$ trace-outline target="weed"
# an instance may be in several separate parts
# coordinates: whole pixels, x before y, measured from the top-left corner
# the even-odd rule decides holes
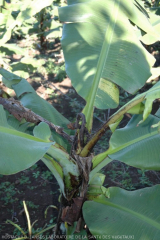
[[[43,172],[42,174],[42,178],[46,180],[52,180],[53,178],[53,176],[51,172],[47,170],[48,171]]]
[[[16,228],[15,228],[13,232],[13,235],[19,237],[23,234]]]
[[[145,174],[145,171],[143,171],[140,169],[137,170],[138,172],[141,176],[140,177],[139,176],[140,184],[147,186],[152,186],[153,185],[149,179]]]
[[[37,179],[39,177],[40,173],[40,171],[36,171],[38,172],[33,172],[32,174],[35,179]]]
[[[59,82],[63,81],[63,80],[66,76],[65,66],[63,63],[63,65],[59,67],[60,66],[56,66],[55,68],[55,72],[54,72],[56,75],[54,79],[55,81]]]
[[[47,74],[53,74],[55,75],[54,80],[54,81],[59,82],[63,81],[63,80],[66,76],[65,66],[64,64],[60,65],[56,64],[54,60],[53,59],[49,59],[46,63],[46,70]]]
[[[48,61],[46,63],[46,70],[47,74],[53,74],[54,69],[55,65],[54,60],[52,59],[48,59]]]
[[[116,180],[118,175],[118,171],[113,170],[109,170],[107,173],[110,177],[111,179],[115,181]]]
[[[0,195],[2,196],[1,199],[3,202],[4,200],[4,205],[6,205],[10,203],[12,203],[16,201],[18,201],[16,200],[18,199],[13,197],[17,194],[17,189],[15,187],[13,183],[12,184],[9,182],[2,182],[0,185]]]
[[[28,179],[30,178],[24,175],[21,175],[21,178],[19,180],[20,184],[23,184],[21,185],[26,184],[28,184],[32,182]]]
[[[81,112],[82,108],[82,107],[79,102],[77,98],[73,98],[70,102],[69,104],[71,108],[71,110],[72,112],[77,114],[77,113]]]
[[[38,209],[39,205],[35,205],[32,201],[26,201],[27,206],[31,208],[32,209]],[[24,204],[20,203],[21,206],[24,206],[22,205]]]
[[[133,181],[129,172],[129,166],[127,166],[123,164],[122,163],[119,167],[119,163],[120,162],[117,161],[113,162],[112,167],[108,172],[107,170],[107,174],[111,179],[111,180],[117,184],[118,185],[127,190],[135,190],[136,188],[136,183],[133,183]]]
[[[132,179],[130,178],[126,179],[123,179],[121,182],[122,188],[123,188],[127,190],[131,190],[129,191],[134,190],[136,189],[136,188],[132,182]]]

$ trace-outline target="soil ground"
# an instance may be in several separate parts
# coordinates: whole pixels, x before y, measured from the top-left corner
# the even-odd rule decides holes
[[[22,203],[25,199],[27,205],[31,220],[34,225],[35,230],[39,229],[39,230],[56,222],[57,213],[58,213],[57,209],[50,207],[47,212],[47,218],[44,217],[44,212],[48,206],[53,205],[58,208],[59,204],[58,200],[60,192],[56,181],[42,161],[40,161],[30,168],[22,172],[8,176],[4,176],[0,175],[0,233],[1,239],[9,239],[20,236],[20,232],[15,230],[16,228],[9,223],[6,223],[6,220],[10,220],[19,225],[25,230],[27,230],[27,223]],[[55,74],[38,72],[32,73],[28,79],[27,79],[41,97],[45,99],[67,118],[71,121],[74,121],[76,114],[80,112],[84,106],[85,102],[76,92],[71,85],[70,79],[66,77],[60,82],[55,82]],[[117,161],[113,161],[105,167],[102,171],[106,175],[105,186],[116,186],[121,187],[127,190],[133,190],[146,187],[149,187],[156,184],[160,184],[160,172],[150,171],[144,172],[140,170],[126,165]],[[63,63],[63,55],[62,55],[59,41],[55,41],[52,49],[45,50],[31,49],[29,54],[34,57],[46,59],[50,58],[57,63]],[[96,110],[94,118],[94,131],[102,124],[113,111],[102,111]],[[106,134],[95,149],[95,152],[101,152],[106,149],[108,142],[109,136]],[[156,52],[160,45],[158,42],[157,45],[151,46],[149,50],[154,54],[157,59],[156,66],[160,66],[160,55]],[[13,61],[18,61],[22,57],[14,54],[8,57]],[[125,126],[130,117],[126,116],[122,123],[121,127]],[[25,46],[25,42],[20,41],[19,45]],[[8,90],[1,84],[1,88],[8,92]],[[48,232],[49,235],[53,234],[52,230]],[[14,93],[10,92],[13,97]]]

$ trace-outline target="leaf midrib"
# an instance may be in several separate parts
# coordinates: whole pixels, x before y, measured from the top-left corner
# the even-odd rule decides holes
[[[123,144],[120,146],[112,149],[112,147],[107,150],[106,152],[108,152],[108,155],[111,155],[125,148],[127,148],[127,147],[139,142],[145,140],[143,139],[148,139],[158,134],[158,130],[153,131],[152,133],[148,133],[144,135],[134,139],[124,144]]]
[[[3,133],[19,137],[34,141],[36,142],[36,141],[45,143],[49,143],[52,144],[49,142],[47,142],[41,139],[30,135],[22,132],[20,132],[16,130],[5,127],[0,126],[0,133]]]
[[[105,63],[108,56],[109,51],[114,32],[115,26],[115,25],[117,21],[119,10],[120,0],[117,1],[115,0],[113,4],[113,7],[111,12],[113,12],[112,16],[110,19],[104,39],[100,54],[96,69],[98,69],[97,70],[94,76],[93,83],[92,87],[89,94],[87,98],[87,103],[86,108],[85,106],[86,111],[84,110],[86,116],[86,120],[88,124],[90,122],[89,120],[91,117],[95,100],[96,95],[100,80]]]
[[[95,202],[99,202],[98,203],[107,205],[114,208],[120,209],[122,211],[126,212],[147,223],[160,230],[160,224],[155,221],[152,219],[148,218],[148,217],[141,214],[130,209],[120,205],[113,203],[108,201],[106,202],[103,201],[103,203],[99,201],[95,200]]]

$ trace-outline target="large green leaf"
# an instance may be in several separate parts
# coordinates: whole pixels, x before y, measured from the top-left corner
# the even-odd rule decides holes
[[[4,111],[2,105],[0,105],[0,143],[1,141],[0,148],[0,173],[6,175],[13,174],[26,169],[27,168],[28,168],[37,162],[47,151],[53,143],[54,142],[51,142],[45,141],[39,138],[34,137],[25,133],[20,132],[15,130],[7,123],[7,119]]]
[[[0,158],[0,173],[5,175],[13,174],[26,169],[30,167],[34,164],[41,159],[51,171],[55,177],[58,182],[62,192],[64,196],[68,199],[70,199],[74,193],[76,186],[76,184],[79,185],[79,170],[77,164],[73,161],[68,154],[61,149],[57,145],[53,146],[54,143],[50,141],[51,132],[48,125],[46,123],[42,122],[37,126],[33,129],[34,136],[15,130],[12,126],[14,127],[19,130],[26,130],[25,123],[20,126],[18,125],[17,121],[14,121],[14,118],[11,118],[9,122],[13,124],[11,125],[8,124],[8,120],[4,111],[2,105],[0,105],[0,139],[1,143],[0,148],[1,153]]]
[[[72,131],[68,130],[67,125],[69,122],[66,118],[61,115],[57,110],[46,101],[37,95],[35,91],[29,83],[24,79],[16,75],[11,73],[4,69],[0,69],[0,73],[3,77],[3,81],[6,86],[10,88],[13,88],[19,98],[20,98],[22,105],[30,109],[34,112],[48,120],[56,125],[63,127],[66,132],[70,133]],[[69,145],[67,141],[66,141],[59,135],[55,132],[52,132],[53,137],[56,142],[64,147],[69,149]]]
[[[160,218],[158,209],[160,208],[160,187],[159,185],[149,188],[142,189],[130,192],[116,187],[109,188],[110,196],[108,199],[103,196],[98,197],[93,201],[86,201],[83,206],[83,214],[85,221],[91,232],[94,236],[97,236],[97,240],[101,237],[109,236],[111,237],[107,239],[120,239],[120,236],[126,236],[126,238],[122,238],[123,239],[148,240],[158,240],[160,235]],[[101,238],[106,239],[108,238]]]
[[[151,115],[144,122],[137,126],[142,116],[137,116],[135,115],[130,121],[126,127],[121,129],[116,130],[113,134],[110,141],[110,147],[108,151],[109,157],[114,160],[118,160],[123,162],[129,165],[139,168],[156,170],[160,170],[160,147],[159,149],[160,141],[160,134],[158,128],[152,128],[152,124],[153,125],[159,122],[159,118]]]
[[[88,102],[84,110],[87,120],[88,128],[91,129],[91,117],[93,109],[93,106],[103,109],[108,108],[115,108],[118,104],[118,89],[116,85],[120,86],[128,92],[133,93],[143,86],[145,82],[150,76],[150,67],[154,64],[155,60],[142,46],[137,37],[133,27],[129,21],[130,20],[144,31],[157,36],[147,18],[135,3],[135,0],[108,0],[106,3],[106,0],[86,0],[76,1],[68,1],[69,6],[65,7],[59,9],[60,20],[65,23],[63,28],[62,45],[66,62],[66,70],[68,75],[71,79],[76,91]]]

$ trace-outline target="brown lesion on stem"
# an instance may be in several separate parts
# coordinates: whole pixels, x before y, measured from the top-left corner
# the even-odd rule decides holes
[[[28,122],[35,123],[35,124],[39,124],[40,122],[44,122],[49,125],[49,127],[55,131],[60,135],[62,136],[70,142],[72,143],[73,141],[71,137],[65,132],[62,130],[64,129],[59,126],[55,125],[51,122],[40,116],[29,109],[24,107],[20,102],[12,98],[8,99],[7,99],[0,97],[0,104],[11,114],[19,121],[23,121],[21,120],[24,119]]]

